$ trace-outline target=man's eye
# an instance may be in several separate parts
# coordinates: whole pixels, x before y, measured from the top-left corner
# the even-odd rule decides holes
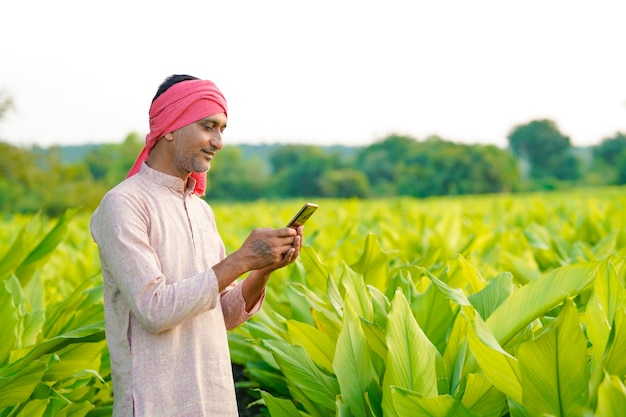
[[[213,125],[204,125],[205,129],[209,130],[213,129]]]

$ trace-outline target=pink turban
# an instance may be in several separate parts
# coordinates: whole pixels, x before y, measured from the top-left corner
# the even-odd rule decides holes
[[[152,103],[149,113],[150,131],[146,137],[146,144],[126,177],[129,177],[139,172],[141,165],[148,160],[149,155],[156,142],[167,134],[187,125],[217,113],[227,113],[227,106],[225,98],[213,82],[206,80],[186,80],[172,85]],[[206,172],[192,172],[191,175],[196,181],[194,192],[199,195],[204,195],[206,187]]]

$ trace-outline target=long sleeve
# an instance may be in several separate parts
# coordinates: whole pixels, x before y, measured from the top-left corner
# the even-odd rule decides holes
[[[196,417],[220,415],[237,416],[237,407],[228,344],[227,330],[246,320],[260,307],[260,303],[247,313],[240,284],[236,281],[220,294],[216,277],[212,267],[225,257],[225,249],[216,227],[213,212],[205,202],[191,193],[194,183],[184,184],[181,179],[161,173],[143,165],[142,170],[110,191],[93,214],[91,224],[92,235],[99,247],[103,279],[107,344],[109,348],[115,402],[112,416],[191,416]]]

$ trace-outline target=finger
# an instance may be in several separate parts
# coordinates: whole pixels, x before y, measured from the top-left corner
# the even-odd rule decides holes
[[[285,228],[276,229],[277,235],[279,237],[291,237],[297,235],[298,233],[297,229],[296,229],[289,227],[283,227]]]

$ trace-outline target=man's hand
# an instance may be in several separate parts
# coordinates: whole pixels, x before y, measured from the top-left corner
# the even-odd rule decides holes
[[[279,229],[254,229],[236,253],[237,257],[241,257],[242,264],[247,266],[247,270],[263,270],[266,272],[270,272],[295,261],[299,254],[302,246],[302,238],[303,226],[296,229],[287,227]]]
[[[278,229],[265,228],[253,230],[239,249],[214,266],[213,268],[218,278],[220,292],[240,276],[250,271],[255,271],[253,281],[260,280],[254,287],[263,287],[271,272],[294,262],[299,255],[303,240],[303,225],[296,228],[287,227]]]

